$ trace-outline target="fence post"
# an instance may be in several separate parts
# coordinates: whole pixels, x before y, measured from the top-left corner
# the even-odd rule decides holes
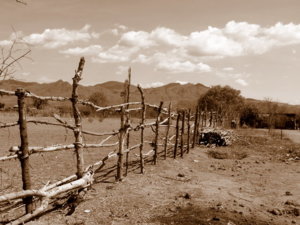
[[[120,118],[120,122],[119,139],[119,150],[118,155],[117,170],[116,181],[122,181],[123,177],[122,171],[123,169],[123,157],[124,139],[125,126],[124,119],[124,107],[121,107],[121,109],[120,114],[121,114]]]
[[[77,161],[77,177],[80,178],[83,176],[84,170],[84,161],[82,145],[82,122],[80,112],[77,106],[78,98],[77,87],[78,89],[79,82],[82,78],[82,73],[85,62],[85,59],[82,57],[80,60],[78,67],[73,78],[72,93],[72,97],[71,99],[72,103],[73,115],[75,123],[74,135],[75,137],[75,143],[74,143]]]
[[[167,157],[167,151],[168,143],[169,133],[171,122],[172,121],[171,118],[171,108],[172,104],[170,101],[168,109],[168,117],[166,134],[165,138],[164,147],[164,159],[168,158]]]
[[[187,153],[189,153],[190,147],[190,119],[191,109],[188,110],[187,119]]]
[[[129,103],[130,99],[130,94],[131,76],[131,68],[129,68],[128,71],[128,78],[127,85],[125,93],[126,93],[126,103]],[[125,175],[126,177],[128,173],[129,161],[129,152],[127,152],[126,155],[126,164]],[[130,134],[128,131],[126,138],[126,148],[129,149],[130,141]],[[128,113],[126,113],[126,127],[128,127],[130,123],[130,114]],[[127,104],[126,109],[129,109],[129,105],[128,106]]]
[[[138,84],[138,89],[141,95],[142,112],[141,121],[140,126],[141,124],[141,131],[140,142],[141,140],[140,147],[140,165],[141,173],[144,174],[144,160],[143,155],[144,137],[144,132],[145,126],[144,128],[146,114],[146,110],[145,99],[143,91],[143,90]]]
[[[181,133],[181,141],[180,143],[181,147],[181,151],[180,156],[183,157],[184,151],[184,137],[185,121],[185,110],[183,110],[182,113],[182,118]]]
[[[158,110],[156,121],[155,139],[154,142],[154,153],[153,160],[155,166],[157,162],[157,158],[158,142],[159,130],[160,116],[162,108],[163,102],[160,102],[160,104]]]
[[[30,168],[29,155],[28,142],[27,125],[26,116],[25,95],[25,91],[22,89],[17,89],[15,93],[15,94],[18,98],[18,104],[19,122],[19,126],[21,143],[19,157],[21,166],[22,174],[23,190],[27,190],[31,189]],[[32,197],[27,197],[23,199],[23,200],[27,214],[32,212],[33,210]]]
[[[179,128],[180,114],[178,110],[177,112],[176,127],[176,134],[175,138],[174,153],[174,159],[176,159],[177,155],[178,138],[179,134]]]
[[[194,124],[194,130],[193,137],[192,148],[196,147],[195,146],[197,134],[198,131],[197,130],[198,120],[199,108],[197,104],[196,108]]]

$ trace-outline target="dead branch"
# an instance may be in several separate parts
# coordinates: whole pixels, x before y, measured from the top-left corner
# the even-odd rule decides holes
[[[15,68],[17,66],[21,67],[20,62],[22,59],[27,58],[27,55],[32,51],[20,40],[19,40],[17,36],[13,40],[9,41],[11,42],[10,46],[5,49],[4,46],[1,50],[2,55],[0,57],[0,78],[5,79],[9,77],[12,77],[13,73],[16,71]],[[26,46],[26,48],[22,47],[22,48],[15,49],[17,45],[22,45]]]

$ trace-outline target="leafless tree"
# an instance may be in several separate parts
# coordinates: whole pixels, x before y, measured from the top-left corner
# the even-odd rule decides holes
[[[12,41],[11,39],[11,44],[7,46],[0,47],[1,54],[0,57],[0,79],[4,80],[4,79],[8,78],[12,78],[14,73],[16,72],[16,68],[21,66],[20,61],[26,58],[28,58],[28,56],[31,51],[25,43],[17,38],[17,35],[15,35],[15,39],[14,37]]]

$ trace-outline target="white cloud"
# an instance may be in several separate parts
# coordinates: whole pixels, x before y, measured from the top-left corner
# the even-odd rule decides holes
[[[177,83],[181,85],[184,85],[189,83],[185,81],[180,81],[178,80],[174,83]]]
[[[181,61],[169,61],[165,60],[167,61],[160,62],[157,64],[156,69],[161,71],[173,73],[182,73],[201,72],[209,72],[211,71],[211,67],[209,65],[201,63],[198,63],[196,64],[189,61],[179,62]]]
[[[226,67],[222,69],[225,71],[233,71],[235,69],[231,67]]]
[[[125,33],[124,33],[120,39],[119,43],[122,45],[132,47],[136,47],[147,48],[152,46],[156,43],[148,37],[151,35],[147,32],[143,31],[130,31]]]
[[[22,40],[27,44],[35,46],[42,46],[46,48],[57,48],[72,43],[76,41],[82,41],[86,42],[99,37],[99,34],[94,32],[89,32],[90,26],[91,25],[85,25],[84,27],[79,30],[69,30],[64,28],[58,29],[46,29],[41,33],[34,33],[23,37]]]
[[[123,75],[128,73],[128,69],[130,69],[126,66],[121,66],[123,65],[119,66],[118,67],[116,73],[118,75]]]
[[[245,80],[238,78],[240,79],[235,80],[235,82],[243,86],[248,86],[248,84]]]
[[[163,86],[165,84],[162,82],[154,82],[149,84],[143,85],[143,88],[154,88]]]
[[[92,58],[92,61],[98,63],[115,63],[126,62],[130,60],[132,55],[139,51],[139,48],[137,47],[129,47],[118,45],[116,45],[105,51],[100,52],[98,55]]]
[[[94,56],[98,54],[102,51],[102,46],[98,45],[90,45],[90,46],[82,48],[80,47],[70,48],[66,50],[58,51],[61,53],[69,55],[92,55],[90,56],[94,55]]]
[[[9,40],[3,40],[1,41],[0,42],[0,46],[3,47],[11,45],[13,42]]]
[[[56,81],[50,78],[45,76],[42,76],[38,78],[37,81],[39,83],[50,83]]]

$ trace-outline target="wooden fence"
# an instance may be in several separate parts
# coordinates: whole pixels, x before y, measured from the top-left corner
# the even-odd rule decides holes
[[[190,148],[194,148],[197,141],[197,137],[200,124],[200,113],[197,106],[194,114],[192,115],[190,110],[181,110],[176,112],[172,112],[172,105],[168,104],[168,108],[163,108],[163,101],[158,105],[154,105],[146,103],[143,89],[139,85],[138,88],[141,98],[141,102],[130,102],[130,94],[131,72],[129,69],[128,79],[125,83],[124,92],[124,103],[105,107],[99,106],[91,102],[82,100],[78,98],[78,86],[81,79],[85,60],[81,58],[77,69],[73,78],[72,93],[71,98],[65,97],[39,96],[19,88],[14,92],[12,91],[0,90],[0,95],[16,96],[18,103],[18,110],[19,120],[16,122],[0,124],[0,128],[5,128],[15,126],[19,126],[19,132],[21,141],[20,146],[14,146],[10,148],[10,154],[6,156],[0,157],[0,161],[4,161],[14,159],[19,159],[22,173],[23,191],[11,193],[0,196],[0,206],[2,206],[3,211],[11,209],[13,205],[23,201],[26,213],[9,224],[20,224],[30,220],[48,209],[50,201],[54,201],[59,194],[75,191],[77,195],[85,191],[93,182],[94,173],[105,166],[106,161],[117,156],[116,181],[122,181],[123,177],[127,175],[129,163],[129,155],[132,150],[139,149],[139,165],[141,174],[145,172],[145,159],[150,157],[154,164],[158,163],[158,153],[159,147],[163,148],[163,159],[167,158],[167,149],[172,149],[172,153],[173,158],[189,153]],[[70,149],[74,149],[76,154],[77,173],[55,183],[46,185],[39,189],[32,189],[29,161],[32,154],[43,153]],[[26,112],[25,99],[27,98],[52,101],[71,102],[74,120],[74,125],[69,124],[57,115],[54,116],[57,122],[49,122],[30,119],[26,119]],[[27,124],[30,123],[59,126],[72,130],[74,134],[74,143],[66,145],[56,145],[45,147],[33,147],[29,146],[28,139]],[[98,112],[108,110],[112,110],[120,114],[120,127],[118,131],[98,133],[82,129],[82,120],[78,106],[83,105],[89,106]],[[88,166],[84,164],[84,148],[93,148],[110,147],[117,146],[117,150],[109,153],[108,155]],[[151,151],[144,152],[144,146],[147,142],[144,138],[144,133],[146,128],[151,128],[154,132]],[[92,143],[88,144],[83,142],[83,134],[101,137],[106,137],[99,143]],[[148,108],[156,109],[156,117],[154,122],[146,123],[146,112]],[[130,146],[130,132],[140,132],[140,143]],[[140,123],[136,126],[132,126],[131,122],[130,113],[140,111]],[[165,133],[163,138],[163,143],[159,143],[160,127],[165,127]],[[106,143],[114,136],[118,136],[118,142],[111,144]],[[170,129],[175,129],[175,135],[170,136]],[[172,125],[172,119],[176,120],[176,126]]]

